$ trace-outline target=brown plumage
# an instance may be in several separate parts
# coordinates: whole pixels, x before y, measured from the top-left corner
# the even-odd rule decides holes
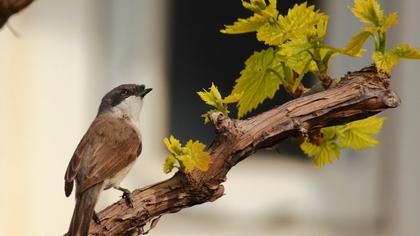
[[[65,175],[65,193],[68,197],[72,192],[74,181],[76,182],[76,204],[67,236],[87,236],[95,205],[102,190],[114,187],[119,187],[119,183],[131,167],[134,162],[141,153],[142,147],[139,131],[133,123],[130,105],[123,104],[121,109],[112,109],[131,96],[142,100],[144,95],[148,93],[151,89],[145,90],[144,86],[132,85],[126,85],[118,87],[107,94],[102,101],[101,107],[97,116],[80,142],[75,151],[67,168]],[[128,99],[129,102],[136,105],[137,101]],[[133,113],[140,112],[141,106],[141,101],[139,110]],[[112,105],[107,106],[108,103]]]

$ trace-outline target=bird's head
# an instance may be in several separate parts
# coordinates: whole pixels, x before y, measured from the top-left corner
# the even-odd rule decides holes
[[[153,88],[146,88],[145,85],[129,84],[123,84],[113,89],[106,94],[102,99],[101,104],[99,108],[98,115],[99,115],[105,112],[118,112],[124,115],[133,116],[139,116],[143,103],[143,99]]]

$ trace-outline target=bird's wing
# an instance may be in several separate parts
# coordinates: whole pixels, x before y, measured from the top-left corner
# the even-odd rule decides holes
[[[77,176],[78,187],[77,188],[77,193],[81,193],[90,187],[105,180],[113,176],[133,162],[137,158],[141,151],[141,142],[138,135],[132,126],[128,124],[125,120],[113,118],[107,115],[97,117],[88,130],[75,152],[68,168],[66,176],[73,177],[72,180]]]
[[[74,182],[74,181],[80,169],[83,158],[87,148],[89,148],[85,146],[89,143],[93,125],[94,125],[96,120],[95,120],[82,139],[78,145],[68,165],[65,175],[65,195],[68,196],[71,194],[73,188]]]

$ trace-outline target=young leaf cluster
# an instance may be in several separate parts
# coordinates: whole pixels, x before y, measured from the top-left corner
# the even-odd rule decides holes
[[[400,59],[420,59],[420,51],[414,48],[410,48],[407,44],[398,45],[394,49],[388,50],[386,48],[386,33],[392,26],[398,23],[398,12],[392,12],[387,17],[379,4],[376,0],[354,0],[354,6],[350,9],[353,14],[357,18],[363,23],[368,24],[362,30],[361,32],[354,36],[343,51],[345,53],[352,56],[361,56],[366,50],[362,48],[369,37],[373,38],[375,46],[375,49],[372,55],[372,59],[379,71],[390,74],[393,67],[397,65]]]
[[[223,113],[224,115],[228,117],[229,112],[228,108],[228,104],[234,103],[238,102],[242,95],[242,93],[234,93],[224,98],[223,99],[217,87],[216,87],[213,82],[212,84],[208,91],[204,89],[202,90],[204,91],[197,92],[197,93],[204,102],[214,108],[210,110],[202,115],[205,124],[209,122],[209,114],[215,111],[219,111]]]
[[[169,139],[164,137],[164,142],[166,146],[170,153],[166,159],[164,164],[163,171],[167,173],[171,172],[173,168],[177,168],[182,172],[186,173],[190,172],[195,169],[198,169],[202,171],[207,171],[209,165],[212,161],[209,153],[205,151],[206,146],[198,141],[189,140],[184,147],[182,146],[180,141],[171,135]]]
[[[341,149],[346,148],[350,148],[356,150],[373,147],[379,143],[373,136],[379,133],[383,125],[385,119],[373,116],[365,119],[356,121],[343,125],[324,128],[321,129],[319,134],[305,140],[300,146],[304,153],[313,159],[316,166],[320,167],[339,158]]]
[[[374,39],[375,47],[372,58],[379,72],[390,73],[392,68],[402,59],[420,59],[420,51],[405,44],[401,44],[390,50],[386,49],[387,31],[394,25],[398,23],[398,15],[395,11],[386,16],[376,0],[354,0],[354,6],[350,7],[350,11],[366,26],[350,40],[345,48],[335,48],[324,43],[328,22],[328,16],[306,3],[298,4],[291,8],[286,15],[281,15],[276,7],[276,0],[242,0],[242,5],[253,13],[249,18],[239,19],[231,25],[226,25],[221,32],[228,34],[238,34],[255,32],[258,40],[264,43],[270,47],[253,54],[246,60],[245,66],[235,84],[232,93],[243,93],[237,104],[239,117],[243,116],[257,107],[268,98],[273,98],[276,92],[282,87],[288,92],[295,96],[295,90],[302,86],[301,82],[305,74],[312,73],[320,80],[325,89],[334,84],[328,74],[328,65],[333,56],[340,54],[356,57],[361,57],[366,50],[362,48],[369,38]],[[339,158],[340,150],[344,148],[360,149],[373,146],[378,143],[372,136],[379,132],[384,120],[380,118],[369,118],[344,125],[321,129],[318,134],[308,138],[301,145],[302,150],[309,156],[313,157],[317,166],[321,166]]]
[[[375,47],[372,57],[378,71],[389,74],[394,66],[398,64],[400,59],[420,59],[420,51],[405,44],[399,45],[392,49],[386,49],[387,31],[394,25],[398,23],[398,15],[395,11],[386,16],[376,0],[354,0],[354,6],[350,7],[350,11],[366,26],[350,40],[345,48],[335,48],[324,43],[328,22],[328,16],[306,3],[298,4],[291,8],[286,15],[281,15],[277,9],[277,0],[242,0],[242,6],[253,13],[250,17],[237,19],[232,25],[227,25],[220,32],[227,34],[238,34],[256,32],[256,39],[267,45],[266,49],[253,53],[245,62],[245,68],[241,71],[230,96],[223,98],[214,83],[209,89],[197,93],[204,102],[213,108],[202,116],[206,124],[209,120],[209,113],[219,111],[228,116],[228,104],[237,102],[238,118],[242,117],[256,108],[267,99],[272,98],[281,87],[296,97],[303,93],[294,93],[299,88],[305,90],[301,82],[305,74],[312,73],[320,80],[323,87],[327,89],[334,84],[332,80],[328,75],[328,66],[332,57],[341,54],[357,57],[361,57],[366,50],[362,48],[369,38],[373,39]],[[320,129],[317,133],[306,138],[300,147],[309,157],[313,158],[316,165],[321,166],[339,158],[341,149],[350,148],[357,150],[375,146],[378,142],[373,136],[379,133],[384,121],[383,118],[371,117],[343,125]],[[209,154],[204,151],[206,146],[198,141],[190,141],[183,147],[179,141],[172,136],[163,140],[171,154],[166,159],[164,169],[166,173],[170,172],[173,168],[177,168],[184,172],[188,172],[196,168],[205,171],[211,161]]]
[[[252,11],[254,15],[245,19],[239,19],[231,25],[227,25],[221,32],[229,34],[235,34],[255,32],[258,40],[271,47],[255,53],[245,61],[245,68],[241,71],[240,76],[237,80],[232,93],[244,93],[237,105],[239,118],[243,116],[254,109],[266,99],[273,97],[282,85],[290,93],[294,93],[306,73],[313,72],[321,81],[326,77],[329,61],[332,56],[340,51],[323,43],[327,28],[328,16],[306,3],[297,4],[284,15],[280,15],[276,7],[276,0],[271,0],[267,2],[263,0],[242,1],[244,7]]]

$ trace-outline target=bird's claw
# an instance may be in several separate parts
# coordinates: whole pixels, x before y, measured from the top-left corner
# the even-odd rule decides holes
[[[126,205],[130,207],[130,208],[134,208],[133,203],[133,201],[131,197],[131,192],[125,191],[122,196],[122,197],[125,201]]]
[[[93,216],[94,217],[92,217],[95,223],[99,225],[101,224],[101,221],[99,217],[95,211],[94,210]]]

